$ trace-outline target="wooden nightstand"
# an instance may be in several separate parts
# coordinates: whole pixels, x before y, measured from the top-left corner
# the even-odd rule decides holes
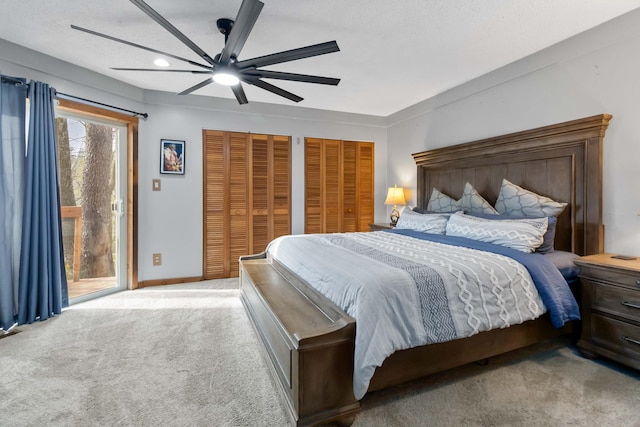
[[[371,223],[373,224],[369,224],[370,230],[371,231],[377,231],[387,229],[391,229],[395,228],[389,223]]]
[[[579,258],[573,261],[580,267],[580,278],[582,289],[582,334],[578,344],[581,353],[587,357],[604,356],[640,370],[640,259],[630,260],[623,260],[612,258],[613,254],[599,254]]]

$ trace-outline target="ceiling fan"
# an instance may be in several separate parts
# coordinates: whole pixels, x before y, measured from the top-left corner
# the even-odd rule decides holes
[[[260,0],[243,0],[235,20],[223,18],[217,20],[217,27],[225,37],[225,44],[223,50],[213,58],[142,0],[129,0],[158,23],[203,59],[206,63],[197,62],[168,53],[73,25],[73,29],[169,57],[202,68],[198,70],[153,69],[139,68],[111,68],[117,70],[186,73],[208,75],[205,80],[179,93],[178,95],[189,94],[214,82],[224,85],[230,86],[239,104],[246,104],[248,101],[241,83],[250,84],[299,103],[303,98],[267,82],[261,79],[276,79],[330,85],[337,85],[341,79],[260,69],[262,67],[335,52],[340,50],[336,41],[327,42],[244,60],[237,59],[264,5]]]

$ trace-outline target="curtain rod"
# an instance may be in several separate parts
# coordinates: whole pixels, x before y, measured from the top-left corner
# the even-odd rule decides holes
[[[59,92],[56,91],[56,97],[73,101],[77,101],[88,104],[96,105],[119,111],[122,111],[133,115],[134,116],[138,116],[148,118],[148,113],[142,113],[114,106],[83,98]]]
[[[19,78],[9,76],[1,75],[1,79],[7,82],[13,83],[19,85],[21,85],[26,84]]]
[[[84,98],[79,97],[59,92],[56,91],[56,97],[79,102],[87,104],[96,105],[118,111],[122,111],[133,115],[134,116],[138,116],[148,118],[148,113],[142,113],[102,103]],[[29,84],[18,78],[4,75],[0,75],[1,79],[15,84],[21,85],[25,84],[28,89]]]

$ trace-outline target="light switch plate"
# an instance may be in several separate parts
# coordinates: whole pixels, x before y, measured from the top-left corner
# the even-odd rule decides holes
[[[161,180],[159,179],[152,179],[152,187],[153,191],[161,191]]]

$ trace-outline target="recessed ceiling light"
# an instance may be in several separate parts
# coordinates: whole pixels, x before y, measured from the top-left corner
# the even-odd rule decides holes
[[[154,64],[159,67],[168,67],[170,64],[166,59],[162,58],[158,58],[154,60]]]

